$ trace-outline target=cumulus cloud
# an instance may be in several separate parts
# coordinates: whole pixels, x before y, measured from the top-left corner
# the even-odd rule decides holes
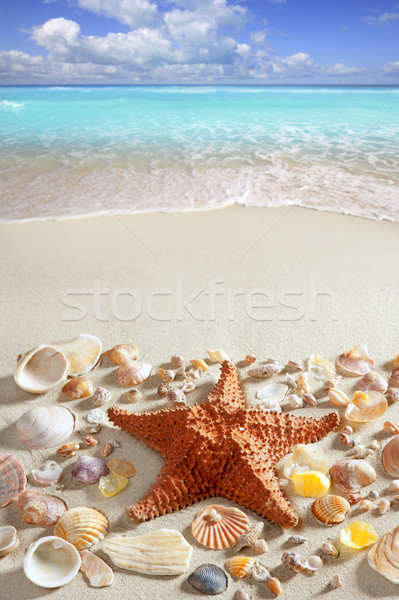
[[[399,75],[399,61],[393,61],[382,66],[382,70],[386,75],[390,76],[395,75]]]
[[[370,25],[377,26],[381,26],[386,25],[386,24],[399,19],[399,13],[389,13],[385,12],[383,13],[377,17],[369,16],[363,18],[364,22]]]

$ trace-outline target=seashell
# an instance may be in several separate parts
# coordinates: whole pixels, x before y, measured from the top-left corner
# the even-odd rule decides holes
[[[317,406],[318,403],[314,395],[308,393],[304,393],[302,397],[303,403],[310,406]]]
[[[360,493],[350,493],[347,495],[347,499],[350,505],[352,505],[356,504],[361,501],[363,497],[362,496]]]
[[[166,399],[177,404],[185,404],[186,402],[186,397],[184,392],[182,389],[172,388],[167,392],[166,397]]]
[[[83,432],[87,433],[88,434],[93,434],[98,433],[101,429],[101,424],[90,424],[84,427],[83,428]]]
[[[263,565],[259,564],[254,564],[251,570],[251,575],[254,580],[255,581],[261,583],[265,583],[269,580],[271,576],[269,571]]]
[[[117,537],[106,540],[103,544],[103,549],[118,567],[150,575],[178,575],[187,571],[190,561],[193,549],[178,531],[165,529],[160,529],[145,535],[133,537]]]
[[[315,572],[319,570],[323,565],[324,564],[322,560],[319,556],[315,555],[312,555],[305,560],[303,564],[304,564],[304,569],[309,570],[307,571]]]
[[[235,546],[244,532],[248,529],[249,521],[246,515],[241,510],[231,507],[226,507],[219,505],[209,505],[199,512],[192,524],[192,534],[197,541],[206,547],[218,550],[228,548]]]
[[[399,424],[395,422],[391,421],[386,421],[383,426],[383,430],[388,433],[396,435],[399,433]]]
[[[62,515],[66,512],[67,508],[65,504],[61,499],[34,491],[24,491],[18,496],[17,505],[21,513],[23,519],[26,523],[41,526],[47,526],[55,524]]]
[[[372,505],[372,501],[370,500],[364,499],[360,502],[359,507],[359,508],[365,512],[371,509]]]
[[[299,535],[290,535],[287,541],[294,544],[302,544],[309,540],[308,539],[307,537]]]
[[[348,397],[343,391],[337,388],[333,387],[331,387],[328,391],[328,396],[329,400],[333,405],[338,406],[346,406],[350,403],[350,399]]]
[[[115,346],[109,350],[105,353],[108,358],[117,365],[123,365],[130,364],[138,358],[139,354],[139,347],[133,344],[129,343],[127,344],[120,344]]]
[[[271,363],[262,363],[254,366],[248,370],[248,376],[258,378],[263,378],[267,379],[270,378],[277,373],[279,373],[285,368],[279,364]]]
[[[340,439],[341,443],[349,448],[353,448],[355,445],[355,440],[349,435],[343,432],[340,435]]]
[[[263,524],[264,523],[260,522],[250,527],[247,531],[246,531],[238,537],[236,552],[240,551],[243,547],[253,547],[255,543],[258,539],[263,529]]]
[[[244,357],[244,361],[249,365],[255,363],[257,359],[256,358],[252,353],[248,354]]]
[[[256,554],[263,554],[267,552],[268,550],[268,545],[265,539],[259,539],[257,540],[256,540],[253,546],[253,549]]]
[[[87,485],[92,485],[99,482],[101,477],[108,474],[109,469],[105,460],[101,458],[94,457],[83,454],[78,458],[74,467],[71,472],[71,476],[76,480]]]
[[[102,409],[98,408],[94,408],[89,411],[86,418],[89,423],[98,425],[104,422],[106,415],[104,411]]]
[[[63,388],[62,393],[70,399],[80,399],[88,397],[93,395],[94,391],[94,385],[93,381],[89,378],[85,376],[79,376],[67,382]]]
[[[148,380],[151,374],[152,370],[152,366],[150,363],[137,361],[137,362],[130,364],[126,365],[122,365],[119,369],[117,377],[118,381],[121,385],[130,386],[136,386],[141,384]]]
[[[125,488],[129,480],[125,477],[121,477],[110,472],[109,474],[100,478],[99,483],[99,488],[102,493],[105,497],[113,497]]]
[[[379,501],[379,506],[378,504],[380,515],[383,515],[389,510],[390,506],[390,501],[387,499],[384,498]]]
[[[159,385],[157,389],[157,393],[161,398],[166,396],[169,390],[174,389],[168,384],[163,383]]]
[[[33,449],[46,449],[56,447],[65,442],[71,435],[74,429],[75,421],[73,414],[64,406],[53,406],[34,407],[23,414],[17,421],[16,425],[24,445]]]
[[[266,412],[269,411],[278,412],[282,412],[282,409],[280,403],[272,400],[264,400],[257,405],[257,409],[258,408]]]
[[[323,449],[317,444],[300,444],[294,447],[292,454],[288,458],[284,467],[284,474],[287,479],[292,479],[295,474],[302,473],[309,471],[317,471],[326,474],[329,469],[329,463],[328,458]]]
[[[285,366],[285,370],[289,372],[294,372],[303,370],[304,368],[301,362],[296,360],[289,360]]]
[[[380,444],[377,440],[373,440],[370,445],[370,448],[374,450],[378,450],[380,448]]]
[[[399,492],[399,479],[395,479],[397,480],[393,480],[389,485],[388,490],[390,493],[394,493]]]
[[[207,353],[209,358],[211,362],[222,363],[225,361],[229,361],[231,360],[229,356],[221,349],[214,350],[208,349],[207,348]]]
[[[285,380],[287,385],[291,388],[296,388],[296,381],[294,377],[290,374],[286,374],[286,380]]]
[[[387,399],[390,400],[391,403],[394,403],[398,401],[399,399],[399,389],[394,387],[391,387],[387,390],[386,395]]]
[[[43,466],[39,469],[32,470],[31,474],[34,480],[41,485],[47,486],[59,483],[63,480],[65,475],[63,469],[59,464],[52,460],[47,460]]]
[[[116,475],[123,477],[130,478],[136,474],[136,470],[133,464],[127,461],[120,460],[116,459],[111,459],[113,460],[108,461],[107,465],[110,471]]]
[[[270,592],[276,594],[274,595],[278,596],[283,592],[281,583],[279,579],[275,577],[271,577],[268,582],[268,588]]]
[[[189,377],[187,377],[184,381],[181,390],[184,393],[188,393],[192,391],[196,388],[196,385],[193,379]]]
[[[223,593],[227,587],[227,577],[223,570],[212,564],[205,564],[200,566],[188,576],[188,581],[192,587],[203,594],[208,595],[217,595]]]
[[[393,388],[398,388],[399,386],[399,368],[395,368],[391,373],[389,379],[389,386]]]
[[[69,376],[74,377],[82,375],[90,371],[98,363],[102,350],[102,341],[97,337],[90,334],[80,334],[79,336],[62,342],[54,342],[52,345],[64,353],[69,363]]]
[[[330,473],[332,484],[337,488],[346,492],[357,492],[363,487],[368,485],[376,480],[376,473],[373,467],[364,459],[358,459],[349,458],[336,462],[330,469]]]
[[[306,497],[315,497],[315,498],[325,495],[330,486],[330,481],[323,473],[316,471],[306,471],[308,472],[294,474],[292,477],[295,487],[295,491],[299,496]]]
[[[345,427],[344,425],[342,432],[348,434],[348,435],[352,435],[353,433],[353,428],[350,426],[346,425]]]
[[[330,542],[326,542],[322,544],[322,550],[326,555],[331,557],[336,558],[339,556],[339,552],[335,546]]]
[[[374,368],[374,364],[373,360],[368,353],[367,347],[364,345],[355,345],[353,348],[339,356],[336,362],[337,370],[344,376],[354,377],[363,376]]]
[[[312,354],[307,361],[306,364],[307,369],[311,372],[314,378],[318,380],[328,380],[335,376],[335,368],[334,363],[323,357],[316,354]]]
[[[25,489],[26,481],[25,471],[17,458],[10,454],[2,454],[0,457],[0,508],[7,506],[10,503]]]
[[[18,386],[27,391],[36,394],[41,394],[46,392],[66,380],[70,366],[65,354],[58,349],[51,345],[39,345],[22,356],[18,361],[14,374],[15,381]]]
[[[0,526],[0,558],[1,558],[11,553],[18,548],[19,544],[19,539],[17,531],[14,526]]]
[[[80,569],[87,577],[92,587],[106,587],[112,584],[114,579],[114,574],[111,568],[99,557],[90,551],[88,550],[84,550],[80,553],[81,559],[81,565]]]
[[[368,562],[371,567],[379,573],[395,584],[399,584],[399,527],[397,527],[392,530],[385,533],[371,549],[368,554]]]
[[[394,368],[392,369],[399,368],[399,353],[395,352],[394,358],[392,362],[392,366]]]
[[[348,405],[345,412],[345,416],[348,420],[358,422],[367,422],[372,421],[380,417],[386,411],[388,404],[384,395],[379,392],[373,390],[369,390],[365,392],[357,391],[353,394],[351,402]]]
[[[378,538],[378,536],[372,525],[366,522],[360,521],[353,521],[341,530],[340,541],[347,546],[356,549],[360,549],[376,542]]]
[[[190,361],[193,366],[194,369],[200,369],[204,372],[206,372],[209,368],[209,367],[206,362],[202,359],[194,359]]]
[[[98,443],[98,441],[90,434],[83,437],[82,440],[86,446],[91,447],[95,447]]]
[[[71,543],[79,551],[90,548],[90,547],[103,539],[107,533],[109,525],[108,520],[105,516],[93,508],[85,507],[75,507],[63,514],[57,522],[54,528],[54,534]]]
[[[170,359],[171,364],[176,367],[178,368],[186,366],[185,365],[185,360],[183,356],[179,355],[173,355]]]
[[[267,400],[276,403],[280,402],[284,399],[286,394],[288,390],[288,386],[280,383],[273,383],[265,386],[258,390],[256,394],[256,397],[261,400]]]
[[[235,592],[234,599],[235,600],[250,600],[250,598],[247,593],[243,590],[238,590]]]
[[[331,494],[319,498],[313,503],[312,510],[313,514],[318,521],[327,525],[335,525],[342,522],[344,520],[347,513],[350,509],[350,504],[346,499],[340,496]]]
[[[110,392],[110,391],[100,386],[95,391],[93,395],[92,401],[94,406],[98,407],[112,400],[112,396]]]
[[[382,462],[385,469],[391,476],[398,478],[399,476],[399,436],[395,436],[388,441],[383,450],[382,455]]]
[[[373,489],[369,491],[368,496],[371,500],[374,500],[378,498],[379,496],[379,492]]]
[[[356,386],[357,390],[362,391],[374,390],[383,394],[387,391],[388,386],[386,380],[380,375],[375,371],[369,371],[358,381]]]
[[[338,375],[337,375],[332,378],[325,381],[323,387],[324,391],[328,393],[328,391],[332,388],[337,388],[341,381],[342,377]]]
[[[80,569],[81,563],[81,559],[79,553],[75,547],[67,541],[54,536],[48,536],[39,539],[28,547],[25,555],[23,567],[26,577],[35,584],[44,588],[55,588],[64,585],[73,579]]]
[[[198,379],[203,376],[204,371],[200,368],[196,368],[198,369],[191,369],[186,373],[186,377],[187,379],[190,378],[194,380]]]
[[[291,394],[285,398],[288,402],[290,406],[290,408],[294,408],[292,409],[303,407],[303,400],[296,394]]]
[[[309,380],[308,373],[306,372],[302,372],[298,377],[296,383],[296,393],[301,397],[306,393],[310,393]]]
[[[163,382],[164,383],[168,383],[174,380],[175,376],[175,372],[172,370],[166,370],[161,368],[157,370],[157,374],[159,375]]]
[[[114,447],[111,442],[108,442],[102,446],[101,449],[101,454],[103,458],[107,458],[110,454],[113,451]]]
[[[330,586],[332,589],[336,589],[342,586],[342,580],[340,575],[336,573],[330,582]]]
[[[296,573],[301,572],[304,568],[303,562],[299,554],[294,552],[284,552],[282,556],[282,563],[286,566],[292,571]]]
[[[124,395],[125,399],[129,402],[136,402],[140,400],[142,398],[143,394],[139,389],[135,388],[132,389],[124,393]]]
[[[61,456],[67,457],[71,457],[75,456],[80,447],[79,443],[66,443],[57,449],[56,453]]]
[[[257,562],[255,558],[246,556],[234,556],[226,561],[226,565],[232,575],[237,578],[240,579],[247,576],[249,574],[256,563]]]

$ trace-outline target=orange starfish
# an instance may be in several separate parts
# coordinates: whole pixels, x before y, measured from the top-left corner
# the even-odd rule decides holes
[[[278,461],[298,444],[314,442],[324,437],[338,426],[339,416],[335,411],[319,419],[265,411],[246,405],[236,367],[228,360],[222,364],[220,379],[204,403],[192,406],[180,405],[155,412],[133,414],[116,406],[108,408],[108,417],[116,425],[143,441],[165,458],[165,464],[154,485],[143,499],[127,509],[128,518],[138,521],[144,521],[185,507],[210,497],[220,496],[238,503],[278,525],[289,528],[297,524],[298,518],[280,488],[275,466]]]

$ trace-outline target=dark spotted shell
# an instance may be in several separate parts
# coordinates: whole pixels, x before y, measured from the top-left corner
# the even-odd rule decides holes
[[[189,583],[198,591],[207,595],[216,595],[225,591],[227,587],[227,577],[223,570],[212,564],[205,564],[200,566],[194,571],[190,575],[188,578]]]

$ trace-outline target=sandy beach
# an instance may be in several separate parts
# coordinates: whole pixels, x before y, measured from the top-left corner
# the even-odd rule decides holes
[[[20,534],[20,549],[1,560],[1,597],[8,600],[104,598],[112,594],[122,600],[184,600],[201,596],[187,584],[187,574],[205,562],[222,566],[235,550],[213,551],[200,546],[191,535],[191,522],[199,510],[211,500],[149,522],[135,524],[126,519],[125,508],[140,499],[155,480],[164,461],[139,441],[106,423],[99,432],[97,449],[87,449],[87,453],[98,456],[100,445],[115,437],[122,445],[113,455],[133,462],[138,472],[126,489],[114,498],[103,498],[96,485],[79,487],[71,481],[70,471],[77,458],[62,459],[52,450],[27,450],[20,441],[14,422],[30,407],[62,402],[74,412],[78,421],[71,441],[79,441],[91,399],[66,402],[59,388],[39,397],[17,388],[13,376],[17,355],[35,346],[87,332],[100,337],[106,349],[117,343],[134,342],[155,369],[167,362],[172,354],[180,353],[188,359],[206,357],[206,348],[223,348],[237,365],[249,404],[263,383],[247,378],[242,359],[250,351],[260,359],[303,360],[315,352],[332,359],[355,344],[366,344],[380,374],[389,376],[389,362],[399,348],[397,336],[398,260],[398,225],[297,208],[285,209],[231,207],[217,211],[177,214],[145,214],[102,217],[52,222],[27,222],[0,226],[1,262],[0,266],[3,350],[0,359],[0,452],[10,452],[19,458],[27,473],[49,458],[62,463],[67,473],[64,490],[49,488],[40,490],[61,497],[69,507],[89,505],[105,513],[111,522],[109,536],[143,534],[163,527],[179,530],[194,549],[189,572],[178,577],[149,577],[116,568],[113,588],[93,589],[81,573],[67,586],[54,590],[41,589],[26,579],[22,570],[24,551],[31,542],[52,532],[52,528],[43,529],[25,524],[14,502],[0,510],[0,525],[13,524]],[[299,498],[282,474],[284,459],[279,463],[280,483],[301,519],[298,527],[288,532],[266,521],[263,534],[270,550],[260,559],[283,584],[285,599],[307,599],[396,598],[397,587],[376,573],[367,565],[367,550],[354,551],[337,542],[341,527],[327,528],[315,522],[310,511],[311,499]],[[104,363],[92,372],[94,382],[111,390],[113,402],[133,411],[156,410],[168,404],[155,393],[160,380],[155,373],[143,386],[143,400],[127,404],[110,363]],[[281,554],[290,547],[305,556],[321,554],[320,547],[328,539],[336,541],[341,555],[336,559],[326,559],[324,568],[314,576],[302,573],[295,576],[281,565]],[[376,508],[365,514],[353,508],[347,521],[357,518],[371,522],[380,536],[399,524],[398,511],[395,505],[382,517]],[[377,438],[382,448],[389,436],[381,430],[384,419],[399,420],[398,407],[393,404],[379,420],[356,428],[366,446]],[[229,585],[221,600],[232,599],[236,589],[244,589],[253,600],[272,597],[265,584],[234,581],[229,575]],[[187,399],[190,404],[203,401],[217,379],[220,366],[213,364]],[[332,463],[348,454],[335,432],[320,442]],[[390,479],[381,466],[381,448],[369,459],[377,473],[377,481],[371,487],[386,496]],[[332,409],[325,395],[318,406],[295,410],[298,415],[322,416]],[[298,551],[286,542],[292,532],[307,536],[308,540]],[[333,591],[328,584],[336,573],[341,574],[344,586]],[[346,379],[342,387],[348,392],[353,389],[354,381]],[[261,518],[244,509],[253,524]],[[99,545],[93,550],[111,564]],[[28,489],[38,489],[28,478]],[[220,504],[232,504],[220,498]]]

